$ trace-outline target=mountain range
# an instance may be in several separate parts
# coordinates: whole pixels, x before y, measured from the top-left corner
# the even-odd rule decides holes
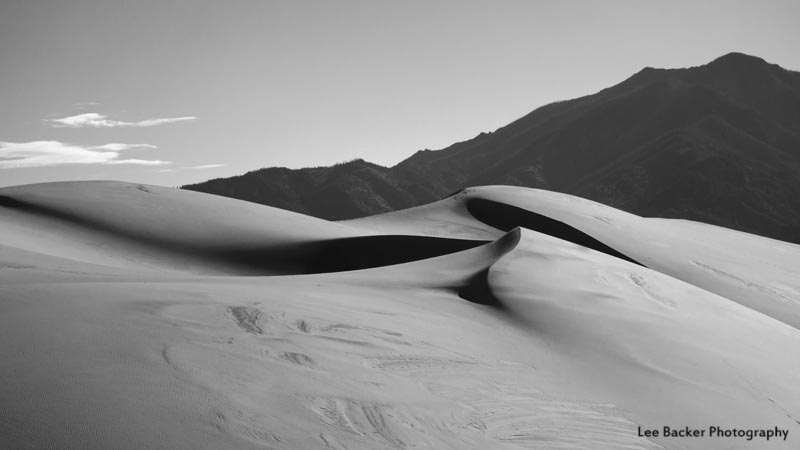
[[[255,202],[331,220],[351,219],[426,204],[473,185],[508,185],[547,189],[587,198],[639,215],[694,220],[800,244],[800,74],[752,56],[732,52],[702,66],[682,69],[645,68],[617,85],[588,96],[546,105],[503,127],[437,151],[421,150],[393,167],[384,167],[359,159],[333,166],[299,169],[265,168],[234,177],[215,179],[181,188]]]

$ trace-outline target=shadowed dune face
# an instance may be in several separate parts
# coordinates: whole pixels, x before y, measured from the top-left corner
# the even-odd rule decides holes
[[[518,226],[485,248],[491,248],[490,259],[490,263],[485,269],[479,270],[469,276],[465,277],[462,285],[458,287],[457,292],[459,297],[474,303],[490,306],[499,309],[504,309],[503,303],[494,293],[488,279],[491,268],[493,264],[507,254],[515,249],[519,243],[522,235],[520,228]]]
[[[15,199],[11,197],[0,195],[0,207],[13,208],[21,209],[25,210],[26,209],[30,209],[29,205],[25,203]]]
[[[466,202],[467,209],[471,215],[481,222],[503,231],[508,231],[516,227],[521,227],[573,243],[588,248],[637,264],[642,264],[591,236],[565,223],[532,211],[524,209],[511,205],[481,198],[469,198]]]
[[[445,255],[470,249],[486,243],[485,241],[479,241],[418,236],[387,235],[383,236],[368,236],[308,242],[284,247],[261,250],[254,248],[232,249],[223,249],[208,255],[242,268],[243,272],[255,275],[274,274],[312,274],[358,270],[400,264]]]

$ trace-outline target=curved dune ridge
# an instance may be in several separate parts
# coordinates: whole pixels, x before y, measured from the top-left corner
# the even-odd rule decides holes
[[[357,220],[334,223],[255,204],[181,190],[114,182],[71,182],[0,188],[0,393],[0,448],[202,448],[321,449],[426,448],[446,449],[795,448],[800,444],[800,351],[800,294],[800,246],[693,222],[639,217],[591,201],[547,191],[501,186],[471,188],[429,205]],[[708,437],[710,425],[726,429],[788,429],[787,438]],[[703,438],[642,437],[638,428],[660,429],[665,426],[706,430]]]
[[[303,274],[361,269],[401,263],[464,250],[483,243],[470,240],[407,235],[394,236],[368,233],[294,213],[206,195],[187,195],[182,191],[152,186],[95,182],[91,183],[59,183],[7,189],[0,197],[0,206],[8,216],[9,234],[7,244],[26,243],[35,250],[54,256],[73,258],[119,267],[145,268],[206,274],[254,275]],[[33,222],[39,227],[58,232],[43,236],[29,225]]]

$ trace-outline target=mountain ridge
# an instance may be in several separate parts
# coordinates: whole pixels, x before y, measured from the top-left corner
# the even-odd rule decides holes
[[[545,105],[498,129],[436,151],[420,150],[391,168],[358,159],[329,167],[302,169],[263,168],[237,177],[211,180],[182,188],[262,203],[331,220],[349,219],[425,204],[469,186],[501,184],[548,189],[588,198],[640,215],[697,220],[800,244],[800,166],[800,74],[743,53],[730,53],[701,66],[676,69],[645,68],[617,84],[590,95]]]

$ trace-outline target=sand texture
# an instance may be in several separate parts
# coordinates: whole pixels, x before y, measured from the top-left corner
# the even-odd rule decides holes
[[[0,449],[113,449],[723,449],[800,448],[800,246],[694,222],[640,217],[576,197],[540,190],[499,186],[471,188],[429,205],[346,222],[331,222],[264,206],[190,191],[115,182],[68,182],[0,188]],[[637,429],[663,427],[788,429],[788,439],[643,437]]]

